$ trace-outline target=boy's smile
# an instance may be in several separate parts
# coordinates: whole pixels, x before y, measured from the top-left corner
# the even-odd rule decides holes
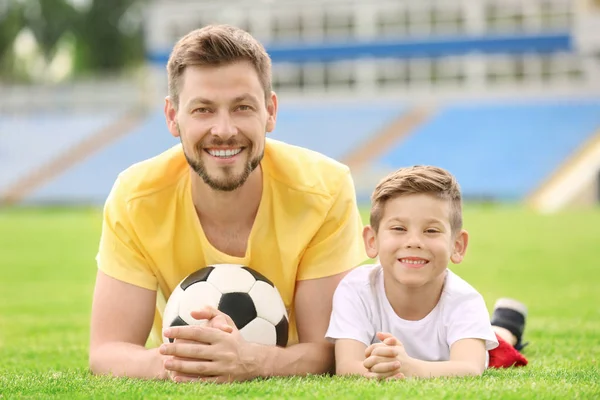
[[[430,288],[435,291],[440,290],[448,261],[461,262],[467,233],[463,231],[453,235],[450,222],[450,201],[444,200],[430,194],[410,194],[395,197],[386,201],[381,221],[377,233],[365,234],[365,243],[369,252],[378,256],[385,272],[386,288],[393,290],[402,289]]]

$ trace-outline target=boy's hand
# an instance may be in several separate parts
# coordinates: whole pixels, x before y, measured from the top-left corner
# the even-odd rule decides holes
[[[380,379],[401,379],[412,375],[412,358],[408,356],[401,342],[389,333],[378,332],[377,336],[383,343],[377,343],[370,346],[365,350],[365,360],[363,363],[364,367],[369,371],[368,377]]]

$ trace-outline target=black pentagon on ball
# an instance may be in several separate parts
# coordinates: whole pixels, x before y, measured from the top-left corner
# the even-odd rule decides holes
[[[241,268],[244,269],[254,276],[254,278],[258,281],[262,281],[268,284],[273,287],[274,287],[274,285],[268,278],[251,268],[245,266]]]
[[[218,309],[224,313],[230,316],[238,329],[241,329],[257,317],[257,312],[253,301],[248,293],[232,292],[223,294],[218,305]]]
[[[277,342],[276,345],[281,347],[285,347],[287,345],[288,339],[288,334],[289,324],[288,320],[285,315],[284,315],[280,321],[275,327],[276,331]]]
[[[175,318],[170,324],[171,327],[176,326],[185,326],[189,325],[179,316]],[[172,343],[174,342],[174,339],[170,338],[169,337],[169,342]]]
[[[195,283],[205,281],[207,280],[214,267],[210,266],[208,267],[202,268],[190,274],[180,285],[181,289],[185,290],[190,286]]]

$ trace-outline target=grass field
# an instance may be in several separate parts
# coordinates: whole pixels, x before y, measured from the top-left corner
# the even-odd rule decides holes
[[[541,216],[516,207],[468,206],[465,215],[466,227],[472,235],[466,262],[452,269],[479,289],[491,309],[496,298],[502,296],[514,296],[528,304],[530,312],[525,338],[531,343],[524,352],[531,362],[527,367],[508,370],[488,370],[482,377],[423,381],[376,382],[355,378],[320,377],[275,379],[222,386],[141,381],[91,376],[87,369],[88,324],[95,268],[94,257],[100,230],[100,212],[92,209],[0,209],[0,398],[278,398],[423,398],[489,399],[510,398],[600,398],[600,218],[600,210]]]

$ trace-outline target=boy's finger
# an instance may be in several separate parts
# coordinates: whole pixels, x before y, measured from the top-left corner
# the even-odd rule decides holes
[[[377,348],[376,348],[371,352],[371,356],[375,356],[384,357],[394,358],[398,356],[398,352],[396,348],[392,346],[382,346]]]
[[[402,366],[401,365],[400,361],[396,360],[392,361],[384,362],[381,362],[376,364],[372,366],[369,370],[372,372],[379,374],[394,374],[398,373],[398,369]]]

